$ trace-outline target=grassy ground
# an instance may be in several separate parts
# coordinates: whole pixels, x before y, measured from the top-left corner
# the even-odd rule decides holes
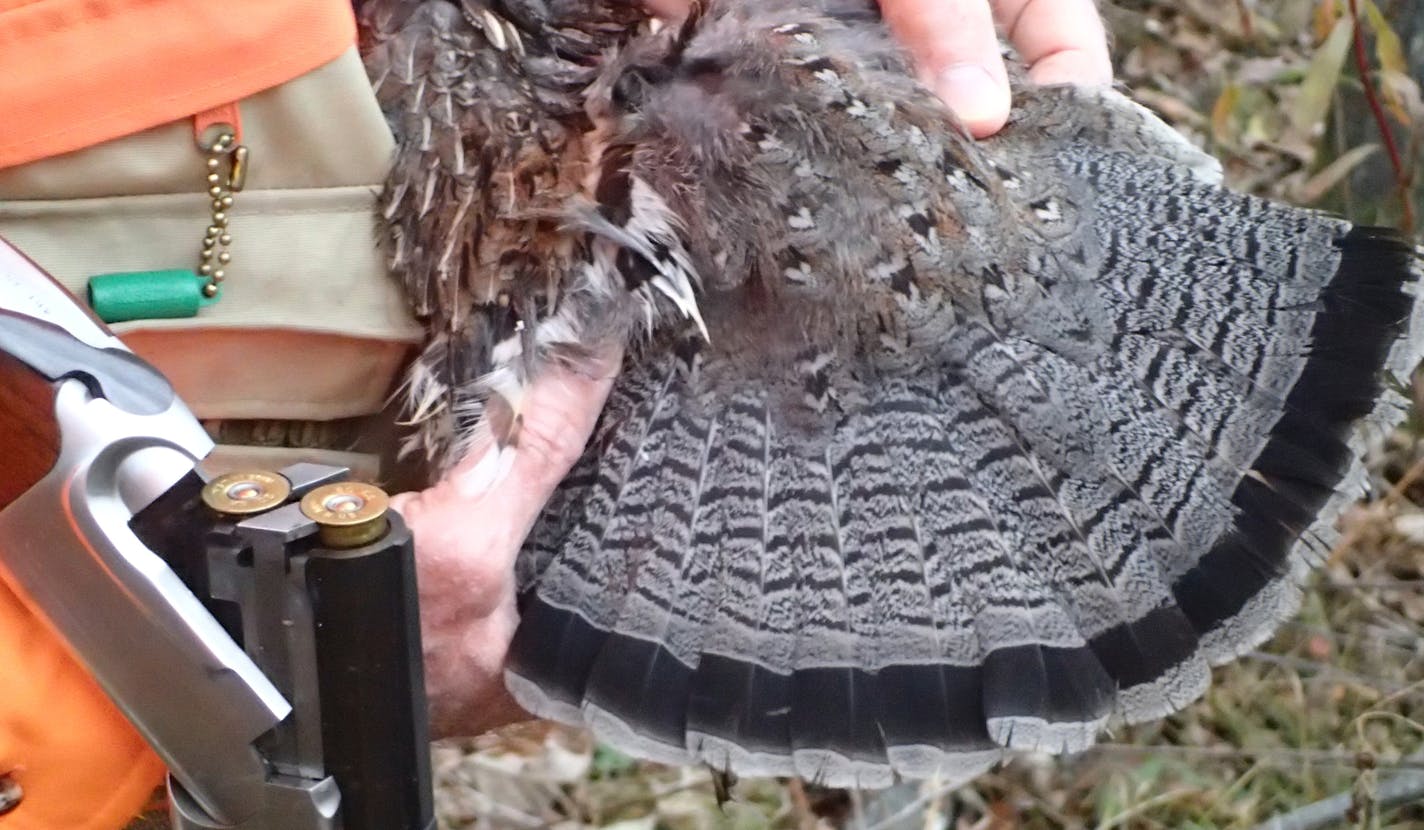
[[[1342,517],[1343,540],[1308,590],[1301,613],[1265,648],[1217,671],[1210,692],[1194,706],[1160,723],[1117,731],[1098,749],[1074,760],[1022,757],[965,788],[950,792],[929,781],[878,794],[817,790],[773,780],[742,781],[719,809],[715,782],[706,770],[643,766],[594,745],[582,733],[536,724],[435,750],[444,827],[672,830],[845,827],[879,830],[921,828],[1246,828],[1337,793],[1354,794],[1355,809],[1322,826],[1424,827],[1424,806],[1375,809],[1398,775],[1424,777],[1424,420],[1417,414],[1370,456],[1373,497]],[[1361,83],[1348,3],[1335,0],[1193,0],[1123,3],[1106,8],[1123,80],[1139,97],[1220,158],[1237,188],[1346,213],[1361,221],[1403,225],[1424,201],[1407,172],[1418,165],[1423,112],[1418,86],[1424,39],[1424,1],[1358,0],[1364,58],[1373,95]],[[1395,170],[1379,121],[1389,125],[1401,167]]]

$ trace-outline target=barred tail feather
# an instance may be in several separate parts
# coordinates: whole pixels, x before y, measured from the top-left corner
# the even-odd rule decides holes
[[[1165,715],[1198,698],[1208,681],[1206,666],[1258,645],[1294,607],[1309,546],[1328,537],[1328,515],[1358,474],[1350,450],[1356,426],[1389,399],[1378,369],[1388,358],[1403,366],[1419,346],[1399,346],[1410,321],[1415,252],[1388,233],[1340,226],[1332,274],[1319,287],[1304,340],[1263,345],[1291,379],[1252,378],[1182,344],[1192,331],[1139,329],[1091,366],[1078,365],[1030,338],[1006,342],[966,330],[924,380],[887,381],[814,452],[779,425],[766,397],[750,390],[720,395],[661,359],[630,358],[590,458],[569,486],[589,489],[565,516],[539,524],[529,554],[549,563],[522,585],[525,619],[511,652],[509,682],[518,700],[537,714],[591,724],[602,737],[644,756],[680,762],[698,760],[745,774],[794,774],[834,785],[882,786],[902,776],[972,777],[1015,748],[1074,753],[1088,747],[1111,715],[1133,722]],[[1225,413],[1178,402],[1158,373],[1181,359],[1176,374],[1219,397]]]
[[[901,777],[970,778],[1012,751],[1082,752],[1112,718],[1135,723],[1180,710],[1206,690],[1210,667],[1259,645],[1298,604],[1301,578],[1326,544],[1340,506],[1359,493],[1361,430],[1400,412],[1384,372],[1409,370],[1420,355],[1419,254],[1396,235],[1220,190],[1208,160],[1114,95],[1034,91],[1005,137],[966,149],[906,108],[873,100],[887,79],[839,59],[787,61],[782,86],[796,118],[772,113],[729,136],[757,175],[730,182],[673,177],[664,202],[650,188],[674,140],[606,152],[592,228],[608,273],[652,326],[651,340],[631,353],[561,517],[539,523],[520,596],[525,619],[511,649],[507,679],[516,698],[533,713],[591,725],[599,736],[646,758],[703,762],[744,775],[796,775],[835,786],[884,786]],[[724,254],[747,271],[693,279],[682,231],[706,247],[763,246]],[[725,103],[709,80],[737,59],[724,56],[674,78],[679,91]],[[834,30],[780,19],[771,48],[797,49]],[[830,142],[851,136],[845,181],[814,138]],[[752,218],[728,235],[709,212],[742,206]],[[859,246],[826,237],[848,228],[888,236]],[[870,205],[828,210],[823,201],[852,196]]]

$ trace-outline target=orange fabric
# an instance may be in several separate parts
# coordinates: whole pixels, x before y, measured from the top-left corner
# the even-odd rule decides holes
[[[148,803],[151,793],[163,781],[164,767],[82,667],[4,582],[0,579],[0,652],[4,661],[0,683],[0,771],[10,772],[26,793],[16,810],[0,818],[2,830],[116,830],[126,825]]]
[[[63,153],[200,113],[282,83],[338,57],[355,39],[355,24],[349,0],[80,0],[0,0],[0,168]]]
[[[0,0],[0,168],[59,154],[202,113],[279,84],[335,59],[355,41],[355,28],[349,0],[30,0]],[[0,773],[12,773],[26,793],[19,807],[0,818],[0,830],[118,830],[144,807],[163,774],[163,765],[63,645],[0,580]]]

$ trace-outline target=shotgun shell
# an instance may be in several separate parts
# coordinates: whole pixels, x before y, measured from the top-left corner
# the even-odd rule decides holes
[[[339,549],[359,547],[373,542],[384,534],[388,526],[386,515],[389,505],[389,497],[380,488],[362,482],[340,482],[319,487],[305,495],[301,502],[301,512],[319,525],[319,538],[326,547]]]
[[[291,493],[291,486],[287,479],[279,474],[262,471],[227,473],[209,482],[202,491],[202,500],[212,509],[224,515],[241,516],[260,513],[283,504]]]

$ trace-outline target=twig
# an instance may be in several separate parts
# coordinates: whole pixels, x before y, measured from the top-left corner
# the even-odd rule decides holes
[[[655,804],[665,798],[688,791],[701,789],[710,785],[710,776],[691,771],[682,781],[642,795],[626,798],[609,805],[600,805],[598,809],[601,815],[615,815],[631,807],[650,803]],[[550,830],[568,819],[558,818],[539,824],[540,830]]]
[[[793,778],[788,781],[787,788],[791,801],[793,812],[799,830],[815,830],[818,823],[810,802],[800,778]]]
[[[1249,41],[1254,39],[1254,30],[1252,16],[1247,4],[1246,0],[1236,0],[1236,6],[1239,12],[1241,25],[1244,38]]]
[[[1403,220],[1406,231],[1412,233],[1414,222],[1413,208],[1409,192],[1409,176],[1389,122],[1372,79],[1360,17],[1358,0],[1349,0],[1349,7],[1353,22],[1354,52],[1356,64],[1367,102],[1374,116],[1395,175],[1395,180],[1403,208]]]
[[[1412,692],[1419,689],[1424,688],[1424,680],[1419,680],[1393,693],[1378,701],[1374,705],[1374,709],[1380,709],[1406,696]]]
[[[1372,721],[1384,721],[1389,724],[1403,727],[1424,734],[1424,725],[1412,719],[1394,712],[1373,709],[1362,713],[1354,718],[1351,725],[1355,728],[1359,742],[1363,745],[1369,745],[1364,729],[1365,725]]]
[[[1340,591],[1406,591],[1410,592],[1424,590],[1424,580],[1418,579],[1379,579],[1377,580],[1343,580],[1321,581],[1318,587],[1323,590]]]
[[[1424,458],[1420,458],[1408,469],[1390,489],[1384,497],[1386,501],[1392,503],[1398,501],[1410,487],[1424,476]]]
[[[1112,816],[1102,820],[1097,826],[1097,830],[1109,830],[1129,822],[1156,807],[1176,801],[1185,797],[1190,797],[1196,795],[1196,791],[1185,787],[1170,790],[1132,805]]]
[[[1253,830],[1318,830],[1343,821],[1353,804],[1352,793],[1344,792],[1275,817],[1256,826]],[[1387,810],[1424,798],[1424,771],[1402,771],[1386,776],[1378,786],[1376,802],[1379,811]],[[1406,760],[1424,761],[1424,753],[1417,753]]]
[[[492,799],[485,799],[487,803],[481,808],[476,808],[476,818],[488,820],[497,826],[527,830],[541,830],[553,825],[536,817],[510,806],[502,804]]]
[[[1280,655],[1257,651],[1252,651],[1244,655],[1246,658],[1271,665],[1284,667],[1300,673],[1308,672],[1318,677],[1329,678],[1379,690],[1386,694],[1407,693],[1411,686],[1385,678],[1365,675],[1340,668],[1324,661],[1313,660],[1287,655]]]
[[[1277,766],[1294,766],[1304,762],[1316,764],[1355,768],[1357,763],[1357,754],[1335,750],[1274,748],[1252,749],[1229,747],[1205,747],[1165,745],[1153,746],[1113,743],[1100,743],[1086,753],[1108,755],[1165,756],[1170,755],[1192,759],[1244,760]],[[1395,762],[1378,761],[1379,769],[1401,769],[1415,771],[1424,776],[1424,756],[1411,756]]]
[[[1392,506],[1402,499],[1407,490],[1424,475],[1424,458],[1419,458],[1376,503]],[[1348,530],[1340,536],[1330,554],[1330,559],[1337,559],[1347,550],[1359,541],[1360,529],[1356,527]],[[1407,189],[1400,194],[1406,209],[1406,230],[1412,232],[1412,206]],[[1389,136],[1387,125],[1381,121],[1381,129]],[[1367,90],[1371,88],[1367,79],[1365,85]],[[1407,186],[1401,183],[1401,187]],[[1356,32],[1358,36],[1358,26]]]
[[[1282,623],[1282,630],[1289,630],[1313,637],[1324,638],[1330,642],[1332,649],[1339,649],[1347,642],[1361,642],[1382,648],[1399,651],[1403,660],[1411,660],[1417,653],[1417,639],[1401,634],[1395,635],[1391,632],[1375,633],[1367,631],[1352,631],[1347,633],[1326,626],[1314,625],[1294,620],[1288,620]],[[1424,586],[1412,585],[1408,590],[1419,590]]]
[[[920,813],[932,803],[947,795],[952,791],[967,784],[961,780],[942,784],[933,784],[927,781],[921,785],[918,795],[892,814],[871,824],[866,830],[889,830],[901,826],[902,823]]]

